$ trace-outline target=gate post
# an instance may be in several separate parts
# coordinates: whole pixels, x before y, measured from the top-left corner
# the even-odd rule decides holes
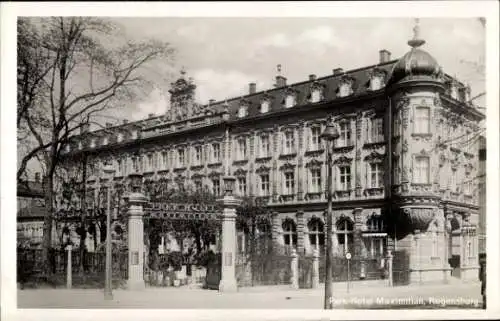
[[[67,278],[66,283],[67,289],[71,289],[72,287],[72,245],[70,244],[66,246],[67,254]]]
[[[292,289],[298,289],[299,287],[299,273],[298,260],[298,256],[297,252],[295,248],[294,247],[291,251],[291,285]]]
[[[144,245],[143,214],[144,216],[143,205],[146,201],[146,197],[138,191],[138,186],[134,186],[134,191],[128,195],[128,277],[127,288],[130,290],[139,290],[145,288],[144,275],[143,266],[144,268]],[[132,180],[138,180],[142,178],[142,175],[138,174],[131,174],[130,176]]]
[[[393,258],[392,251],[390,250],[388,250],[387,256],[388,274],[388,284],[389,286],[393,286]]]
[[[317,248],[315,248],[313,252],[312,277],[312,288],[318,288],[319,286],[319,252]]]
[[[219,201],[223,204],[222,223],[222,236],[221,234],[222,241],[221,278],[219,284],[219,292],[233,292],[237,291],[237,285],[235,269],[236,241],[236,226],[235,222],[236,218],[236,208],[242,202],[235,198],[232,194],[235,178],[230,176],[223,177],[225,188],[225,196]]]

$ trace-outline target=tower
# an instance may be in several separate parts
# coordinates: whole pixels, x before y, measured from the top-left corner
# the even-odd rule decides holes
[[[391,125],[393,146],[391,157],[393,175],[391,186],[392,198],[390,224],[394,226],[391,233],[398,250],[406,250],[410,258],[410,283],[443,280],[449,271],[446,252],[445,216],[441,204],[438,174],[439,159],[435,150],[439,144],[438,125],[435,116],[441,107],[440,96],[444,91],[442,71],[436,60],[428,53],[420,48],[426,43],[420,36],[417,18],[413,38],[407,42],[411,48],[394,66],[387,87],[392,109]]]

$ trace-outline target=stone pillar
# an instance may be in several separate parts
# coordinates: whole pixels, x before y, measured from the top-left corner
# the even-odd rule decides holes
[[[144,214],[143,209],[143,205],[146,201],[145,196],[139,192],[134,192],[128,195],[129,200],[128,221],[128,281],[127,286],[129,290],[137,290],[144,289],[145,287],[143,272],[144,260],[144,239],[143,216]]]
[[[393,286],[393,257],[392,252],[393,251],[389,250],[387,252],[387,259],[388,277],[388,284],[389,286]]]
[[[66,246],[67,254],[67,276],[66,285],[67,289],[71,289],[72,287],[72,245],[70,244]]]
[[[296,214],[297,222],[297,252],[302,256],[305,252],[305,231],[304,212],[299,210]]]
[[[298,260],[298,256],[297,252],[294,247],[293,249],[292,247],[291,258],[291,288],[294,289],[298,289],[299,287],[299,281],[298,283],[299,275]]]
[[[353,213],[354,219],[354,237],[353,241],[354,251],[352,254],[360,258],[363,258],[364,254],[364,246],[362,238],[362,227],[363,223],[362,220],[362,213],[363,209],[361,208],[355,208]]]
[[[411,283],[420,283],[422,282],[421,275],[421,234],[420,230],[415,230],[414,233],[414,243],[413,254],[411,258],[410,259],[410,265],[415,271],[411,273]]]
[[[221,252],[222,258],[221,277],[219,285],[219,292],[233,292],[237,291],[237,283],[235,271],[236,240],[236,226],[235,222],[236,218],[236,207],[242,202],[230,195],[226,195],[222,200],[223,207],[222,220],[222,241]]]
[[[280,246],[281,244],[280,239],[281,235],[280,230],[280,226],[279,213],[277,212],[273,212],[272,215],[272,236],[273,248],[275,251],[280,250]]]
[[[313,251],[312,278],[312,288],[314,288],[314,289],[319,287],[319,252],[317,248],[316,247]]]

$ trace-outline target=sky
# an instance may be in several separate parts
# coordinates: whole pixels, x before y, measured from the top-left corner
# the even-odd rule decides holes
[[[410,49],[406,42],[412,37],[415,19],[411,18],[216,18],[120,18],[112,17],[113,21],[121,26],[126,36],[133,40],[154,38],[170,42],[177,51],[174,62],[171,66],[163,66],[150,71],[151,77],[164,77],[173,81],[178,77],[181,68],[185,68],[188,78],[192,76],[197,87],[196,98],[199,103],[207,103],[209,99],[221,100],[242,95],[248,91],[248,83],[256,82],[258,91],[271,88],[277,73],[277,65],[281,64],[281,71],[289,83],[307,80],[309,74],[315,74],[319,77],[331,74],[333,68],[354,69],[378,63],[380,49],[388,49],[392,54],[391,58],[400,58]],[[445,72],[471,85],[473,96],[485,91],[484,75],[468,62],[484,63],[485,51],[485,31],[479,20],[475,18],[424,18],[419,21],[421,37],[427,41],[422,48],[435,57]],[[145,118],[149,113],[162,114],[169,108],[168,84],[160,81],[156,90],[137,104],[123,107],[119,114],[134,120]]]

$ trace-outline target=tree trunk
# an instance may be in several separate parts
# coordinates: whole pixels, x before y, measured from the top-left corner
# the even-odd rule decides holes
[[[50,253],[50,249],[52,245],[52,235],[53,213],[53,177],[50,175],[45,175],[43,181],[45,208],[43,231],[42,250],[42,255],[45,259],[43,265],[43,271],[47,274],[52,274],[52,270],[50,264],[51,260]]]

